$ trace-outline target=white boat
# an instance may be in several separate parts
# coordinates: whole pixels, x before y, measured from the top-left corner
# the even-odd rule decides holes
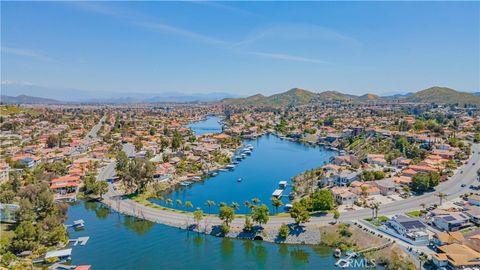
[[[196,176],[192,178],[192,180],[197,182],[202,180],[201,177],[197,176]]]
[[[238,182],[240,182],[244,180],[242,178],[238,178],[237,181]]]
[[[334,257],[340,258],[342,254],[341,250],[337,248],[338,249],[335,249],[334,253]]]
[[[231,164],[230,164],[226,166],[226,169],[233,170],[235,167],[235,165]]]

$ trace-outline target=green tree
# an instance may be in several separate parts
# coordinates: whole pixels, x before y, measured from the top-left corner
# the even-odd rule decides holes
[[[196,209],[198,210],[194,211],[193,216],[194,220],[197,224],[197,231],[199,231],[199,224],[203,218],[203,211],[200,209]]]
[[[100,198],[106,193],[108,192],[108,183],[104,181],[97,181],[94,188],[93,193]]]
[[[291,217],[294,219],[296,224],[299,225],[302,223],[305,223],[309,221],[310,220],[310,216],[308,211],[304,205],[303,205],[299,202],[294,202],[289,212]]]
[[[253,229],[253,225],[249,216],[245,216],[245,221],[243,229],[243,231],[247,232],[251,232]]]
[[[137,150],[137,152],[142,150],[143,146],[143,145],[142,141],[140,137],[136,137],[133,144],[134,144],[135,150],[136,152]]]
[[[232,207],[227,206],[223,206],[220,208],[219,217],[220,219],[224,221],[226,225],[229,225],[231,221],[233,221],[235,217],[234,210]]]
[[[334,210],[333,215],[334,220],[335,218],[335,223],[338,223],[338,219],[340,218],[340,212],[338,210]]]
[[[323,189],[315,192],[312,197],[312,206],[314,211],[320,210],[324,211],[333,209],[334,205],[334,199],[332,195],[329,190]]]
[[[34,249],[37,245],[38,237],[37,239],[38,233],[31,221],[22,221],[17,227],[14,232],[14,236],[11,244],[13,251],[18,252],[35,250]]]
[[[278,236],[284,239],[286,239],[288,237],[289,233],[289,227],[284,223],[282,223],[281,227],[280,225]]]
[[[276,197],[272,197],[271,202],[272,200],[272,204],[275,209],[275,213],[278,214],[278,208],[282,206],[283,204],[283,202],[279,199]]]
[[[268,207],[264,204],[262,204],[262,205],[254,207],[251,216],[252,220],[262,226],[262,224],[266,224],[268,222],[269,218],[269,212]]]

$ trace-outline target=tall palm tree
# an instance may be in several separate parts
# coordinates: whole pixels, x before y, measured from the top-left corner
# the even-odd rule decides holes
[[[193,205],[190,201],[186,201],[184,205],[186,208],[193,208]]]
[[[248,201],[245,201],[244,204],[244,205],[247,209],[247,213],[249,209],[250,209],[251,205],[252,204]]]
[[[173,203],[172,199],[167,199],[166,198],[165,203],[170,206],[170,205],[174,204]]]
[[[419,259],[419,269],[422,270],[422,267],[423,265],[428,259],[427,255],[423,254],[421,254],[418,259]]]
[[[234,210],[238,210],[240,207],[238,203],[236,202],[232,202],[231,206]]]
[[[440,205],[442,205],[443,200],[446,196],[444,193],[440,192],[437,194],[437,198],[438,197],[440,201]]]
[[[177,207],[180,207],[182,205],[182,201],[179,199],[177,199],[176,202]]]
[[[214,206],[215,206],[215,202],[210,200],[207,200],[206,204],[207,204],[209,211],[209,216],[211,213],[211,207]]]
[[[261,202],[260,199],[256,198],[253,198],[252,201],[253,204],[256,205],[257,205]]]

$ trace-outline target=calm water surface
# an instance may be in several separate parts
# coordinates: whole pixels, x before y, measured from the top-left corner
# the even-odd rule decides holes
[[[85,264],[92,265],[93,270],[106,269],[334,269],[334,259],[329,248],[313,246],[281,245],[255,241],[236,240],[203,235],[132,218],[111,211],[105,206],[99,203],[82,201],[69,208],[69,218],[66,224],[71,224],[74,220],[81,219],[85,220],[85,229],[77,232],[69,229],[70,238],[85,236],[91,236],[86,246],[73,246],[73,265]]]
[[[222,172],[217,176],[208,178],[204,181],[185,188],[181,187],[164,196],[172,199],[174,203],[178,198],[183,202],[191,201],[195,208],[199,207],[208,212],[206,201],[211,200],[215,201],[217,206],[210,209],[211,213],[218,213],[220,201],[229,204],[236,201],[241,207],[235,212],[240,213],[248,212],[243,202],[256,198],[267,204],[273,213],[273,208],[270,201],[274,190],[277,189],[279,181],[284,180],[291,184],[291,178],[304,171],[321,166],[331,158],[336,153],[319,146],[311,146],[281,139],[273,135],[266,135],[254,140],[244,140],[243,144],[252,144],[254,149],[251,155],[246,158],[232,171]],[[282,199],[284,203],[288,203],[288,195],[291,188],[287,188]],[[217,123],[218,117],[211,117],[205,121]],[[151,201],[158,204],[165,205],[162,201],[152,199]],[[189,210],[175,204],[170,207]],[[204,126],[198,122],[198,126]],[[241,178],[241,182],[236,181]],[[195,132],[201,132],[201,129]]]
[[[218,133],[222,132],[222,127],[220,123],[219,122],[222,118],[215,116],[209,115],[205,120],[194,122],[187,126],[189,127],[193,130],[196,135],[201,135],[209,133]]]

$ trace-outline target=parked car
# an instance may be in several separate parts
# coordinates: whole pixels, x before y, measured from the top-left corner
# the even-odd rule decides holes
[[[466,185],[467,184],[462,184],[461,187],[465,187]]]

